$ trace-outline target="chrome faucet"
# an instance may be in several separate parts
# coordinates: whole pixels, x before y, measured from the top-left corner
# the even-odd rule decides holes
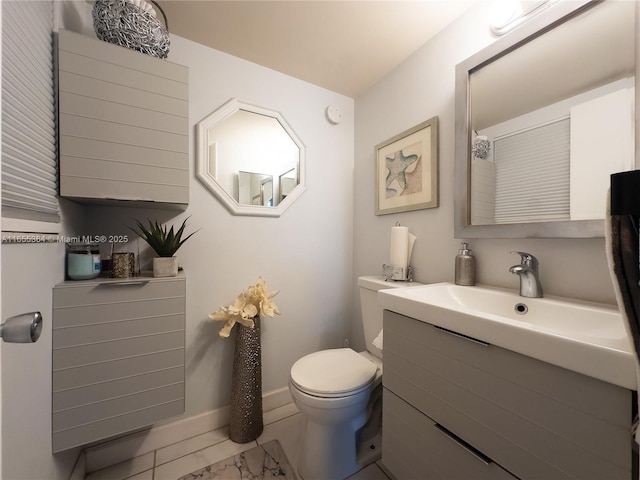
[[[520,277],[520,295],[524,297],[537,298],[543,297],[543,291],[538,276],[538,260],[532,255],[525,252],[513,251],[509,253],[520,255],[521,259],[521,263],[519,265],[515,265],[509,268],[509,272]]]

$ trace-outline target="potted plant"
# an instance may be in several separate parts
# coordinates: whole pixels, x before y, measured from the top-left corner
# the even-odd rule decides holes
[[[155,252],[158,256],[153,258],[153,273],[154,277],[167,277],[176,276],[178,272],[178,261],[175,255],[177,251],[196,231],[182,239],[188,218],[182,222],[182,225],[175,233],[173,225],[168,231],[167,226],[163,226],[156,221],[147,220],[149,225],[147,229],[140,221],[136,220],[137,228],[129,228],[140,236]]]

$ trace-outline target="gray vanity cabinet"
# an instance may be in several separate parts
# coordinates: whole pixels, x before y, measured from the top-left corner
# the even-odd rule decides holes
[[[134,430],[183,413],[185,406],[184,392],[185,312],[185,277],[181,273],[178,277],[162,278],[99,279],[83,281],[67,281],[54,286],[53,293],[52,363],[52,441],[54,453]]]
[[[408,317],[385,311],[384,318],[385,349],[384,354],[383,448],[382,462],[397,479],[427,478],[431,479],[508,478],[553,480],[558,479],[633,479],[633,460],[630,431],[633,407],[633,392],[617,386],[466,337]]]
[[[60,195],[82,203],[94,202],[112,203],[116,200],[183,208],[189,201],[189,129],[188,68],[125,48],[70,31],[60,30],[58,34],[58,82]]]

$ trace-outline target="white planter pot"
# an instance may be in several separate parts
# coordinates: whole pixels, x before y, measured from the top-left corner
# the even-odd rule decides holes
[[[172,277],[177,276],[178,272],[178,258],[174,256],[175,257],[153,257],[153,277]]]

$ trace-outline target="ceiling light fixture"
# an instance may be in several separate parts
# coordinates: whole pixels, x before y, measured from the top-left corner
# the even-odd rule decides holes
[[[490,8],[488,17],[491,31],[496,35],[503,35],[510,31],[547,8],[559,0],[494,0]]]

